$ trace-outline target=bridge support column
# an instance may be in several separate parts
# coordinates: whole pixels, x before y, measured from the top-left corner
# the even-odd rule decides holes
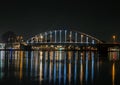
[[[47,44],[47,32],[45,32],[45,41]]]
[[[77,31],[75,34],[75,41],[77,44]]]
[[[59,31],[60,37],[60,44],[61,42],[61,38],[62,38],[61,34],[61,30]]]
[[[96,41],[92,40],[92,44],[95,44],[95,42]]]
[[[81,33],[81,43],[83,43],[83,35]]]
[[[50,42],[52,42],[52,32],[50,32]]]
[[[70,31],[70,36],[69,34],[70,40],[71,43],[72,39],[72,31]]]
[[[88,37],[86,37],[86,44],[88,44]]]
[[[56,42],[56,29],[55,31],[55,44]]]
[[[67,40],[66,39],[67,30],[65,30],[65,44]]]

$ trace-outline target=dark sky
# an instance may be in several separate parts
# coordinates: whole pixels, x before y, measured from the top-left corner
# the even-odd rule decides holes
[[[70,27],[82,32],[89,34],[102,40],[110,40],[111,36],[114,34],[116,34],[117,35],[119,40],[120,40],[120,7],[119,3],[111,1],[112,0],[107,1],[105,0],[101,1],[95,0],[97,1],[85,0],[77,0],[79,1],[71,0],[63,0],[65,1],[59,0],[39,0],[39,2],[33,0],[31,1],[26,1],[20,2],[17,0],[10,0],[8,1],[0,2],[0,36],[5,32],[6,32],[9,30],[14,31],[15,33],[19,35],[23,35],[24,38],[27,39],[41,32],[47,31],[60,26],[64,27],[65,26]]]

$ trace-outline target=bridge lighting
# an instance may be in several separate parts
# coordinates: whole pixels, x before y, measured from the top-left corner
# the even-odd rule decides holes
[[[43,39],[43,36],[41,34],[40,38]]]
[[[38,39],[37,34],[34,38],[34,40],[37,44],[38,43]]]
[[[95,40],[92,40],[92,44],[95,44]]]
[[[70,41],[71,43],[71,39],[72,35],[71,34],[69,35]]]
[[[45,40],[47,43],[47,32],[45,32]]]
[[[111,37],[113,38],[113,42],[115,42],[116,38],[116,36],[114,35]]]
[[[50,42],[52,42],[52,32],[50,30]]]
[[[43,36],[41,34],[40,37],[41,43],[43,39]]]
[[[83,43],[83,34],[81,34],[81,43]]]
[[[67,30],[65,30],[65,31],[65,43],[67,40],[66,41]]]
[[[39,47],[36,49],[40,48],[44,48],[44,46],[46,46],[46,47],[45,48],[47,49],[51,49],[50,46],[52,45],[56,46],[57,45],[67,45],[68,43],[68,48],[67,46],[65,47],[60,47],[59,46],[60,50],[65,48],[66,49],[73,49],[75,44],[76,44],[80,45],[79,44],[84,47],[84,44],[85,45],[90,46],[86,44],[94,44],[102,42],[96,38],[81,32],[70,31],[68,30],[69,31],[65,30],[52,30],[54,31],[43,32],[45,33],[41,33],[38,35],[33,36],[35,37],[29,38],[31,39],[27,41],[27,44],[29,44],[34,47],[37,46],[35,47]],[[115,42],[116,37],[114,34],[112,37],[114,40]],[[56,49],[59,47],[52,47]],[[77,49],[81,49],[82,48],[77,48]],[[49,46],[47,47],[46,44],[47,45]],[[20,36],[17,38],[18,39]],[[84,49],[86,48],[83,48],[83,50]],[[22,37],[21,38],[22,40]]]
[[[75,41],[77,44],[77,31],[75,34]]]
[[[56,29],[55,31],[55,44],[56,42]]]

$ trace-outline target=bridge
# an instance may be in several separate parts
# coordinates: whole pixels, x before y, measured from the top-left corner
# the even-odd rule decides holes
[[[32,49],[39,48],[37,49],[41,48],[42,45],[44,48],[53,47],[55,48],[56,47],[66,48],[67,45],[67,48],[70,46],[78,47],[76,46],[81,47],[79,46],[83,47],[88,46],[86,47],[92,46],[93,48],[96,44],[100,44],[104,43],[100,40],[92,36],[85,33],[73,30],[69,30],[64,29],[60,30],[54,30],[41,33],[38,34],[34,36],[27,40],[27,42],[28,46],[32,46]]]
[[[108,53],[105,51],[107,51],[112,48],[113,48],[114,51],[114,48],[120,48],[120,43],[104,43],[100,40],[95,37],[92,36],[85,33],[73,30],[59,29],[61,30],[53,30],[45,32],[40,33],[30,38],[25,42],[10,43],[4,44],[0,44],[0,50],[1,50],[5,48],[9,50],[11,48],[19,50],[36,50],[40,49],[45,50],[98,50],[102,52],[103,53]]]

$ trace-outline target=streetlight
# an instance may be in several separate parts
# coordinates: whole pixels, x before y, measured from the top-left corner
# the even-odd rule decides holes
[[[115,42],[116,38],[116,36],[114,35],[111,37],[113,38],[113,42]]]

